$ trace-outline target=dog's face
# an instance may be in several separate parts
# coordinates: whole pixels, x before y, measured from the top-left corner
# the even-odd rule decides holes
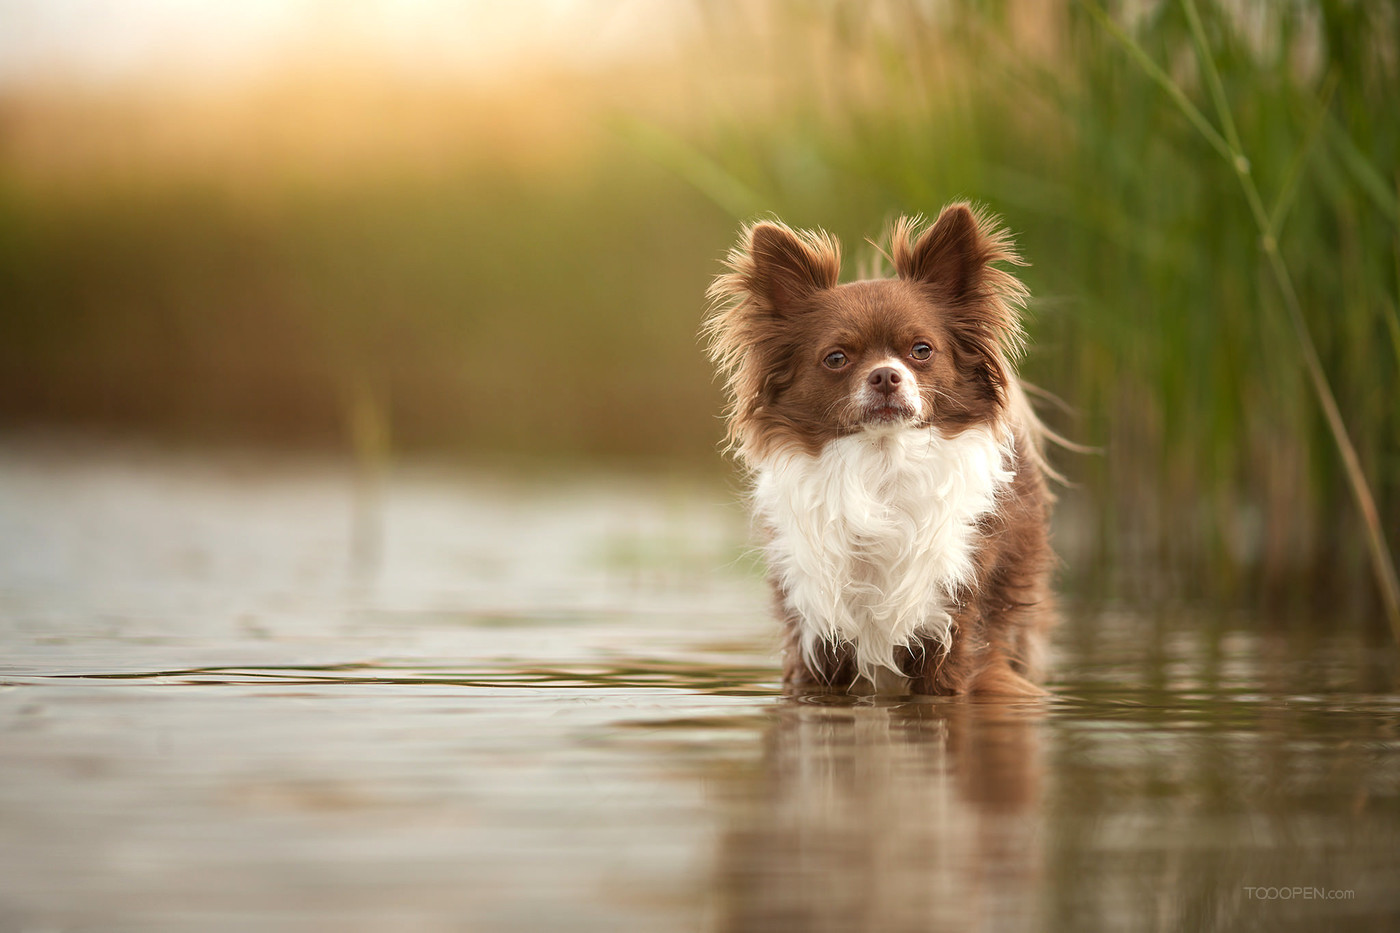
[[[809,445],[864,429],[880,429],[931,424],[955,428],[994,418],[1003,377],[999,361],[970,352],[957,338],[935,298],[918,285],[900,280],[875,280],[818,290],[790,306],[792,314],[781,328],[787,338],[780,350],[757,365],[773,375],[765,403],[779,419],[796,427]]]
[[[731,303],[711,320],[712,353],[729,372],[732,398],[731,435],[748,457],[777,447],[794,445],[814,453],[829,440],[853,433],[933,425],[951,437],[970,425],[997,421],[1006,405],[1007,359],[1019,344],[1019,324],[1010,305],[1022,297],[1020,282],[988,264],[998,259],[1016,261],[1004,238],[962,205],[954,205],[912,243],[908,221],[897,224],[891,242],[897,277],[838,285],[839,255],[835,243],[822,234],[799,233],[777,224],[756,224],[730,258],[731,273],[718,279],[712,294]]]

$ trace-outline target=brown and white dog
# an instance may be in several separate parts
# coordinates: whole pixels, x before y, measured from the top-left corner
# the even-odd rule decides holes
[[[839,284],[840,247],[830,235],[762,221],[746,228],[709,292],[715,308],[706,325],[711,355],[728,382],[730,443],[753,477],[752,506],[766,538],[766,556],[785,633],[784,682],[790,689],[829,686],[883,693],[966,694],[1033,694],[1046,632],[1054,617],[1043,430],[1011,366],[1024,341],[1018,312],[1028,294],[1019,280],[993,263],[1020,262],[1005,231],[961,202],[949,206],[921,233],[918,221],[902,217],[893,228],[890,246],[896,277]]]

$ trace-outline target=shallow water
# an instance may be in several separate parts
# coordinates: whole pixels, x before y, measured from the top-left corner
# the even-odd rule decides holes
[[[1052,698],[1018,703],[780,696],[762,577],[742,551],[746,525],[722,490],[685,483],[596,478],[504,481],[401,468],[368,507],[350,474],[332,464],[10,441],[0,456],[0,930],[542,930],[1393,929],[1400,918],[1400,709],[1394,649],[1316,625],[1273,632],[1255,620],[1074,610],[1059,634]]]

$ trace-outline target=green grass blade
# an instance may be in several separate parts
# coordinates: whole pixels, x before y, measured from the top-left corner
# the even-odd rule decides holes
[[[1161,69],[1145,50],[1114,21],[1107,14],[1098,3],[1088,2],[1087,7],[1099,22],[1129,53],[1149,77],[1163,89],[1187,118],[1216,150],[1228,161],[1234,162],[1235,154],[1229,144],[1165,71]]]
[[[738,220],[747,219],[765,209],[764,199],[720,164],[682,139],[649,122],[638,119],[627,119],[616,124],[617,133],[636,149],[692,186],[722,210]]]
[[[1400,223],[1400,200],[1395,189],[1390,186],[1381,173],[1358,147],[1349,134],[1334,119],[1329,121],[1328,132],[1329,140],[1358,185],[1370,198],[1373,203],[1393,223]]]
[[[1370,488],[1303,315],[1296,289],[1271,230],[1271,222],[1251,173],[1194,0],[1182,0],[1199,56],[1199,60],[1226,136],[1222,136],[1187,98],[1183,90],[1094,2],[1088,6],[1105,29],[1121,43],[1144,70],[1168,95],[1236,172],[1244,196],[1255,219],[1269,267],[1278,286],[1310,380],[1342,460],[1352,492],[1365,525],[1372,564],[1393,633],[1400,642],[1400,584]],[[1363,170],[1371,166],[1362,158]]]
[[[1273,205],[1268,214],[1269,222],[1266,237],[1276,240],[1296,196],[1304,168],[1327,120],[1328,110],[1340,80],[1339,74],[1334,70],[1328,75],[1318,101],[1316,111],[1311,121],[1303,142],[1288,166]]]

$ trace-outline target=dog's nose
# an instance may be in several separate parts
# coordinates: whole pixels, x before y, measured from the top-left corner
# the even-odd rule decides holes
[[[885,395],[890,395],[897,391],[902,379],[901,375],[898,370],[892,367],[879,367],[872,371],[868,377],[868,384],[877,391]]]

